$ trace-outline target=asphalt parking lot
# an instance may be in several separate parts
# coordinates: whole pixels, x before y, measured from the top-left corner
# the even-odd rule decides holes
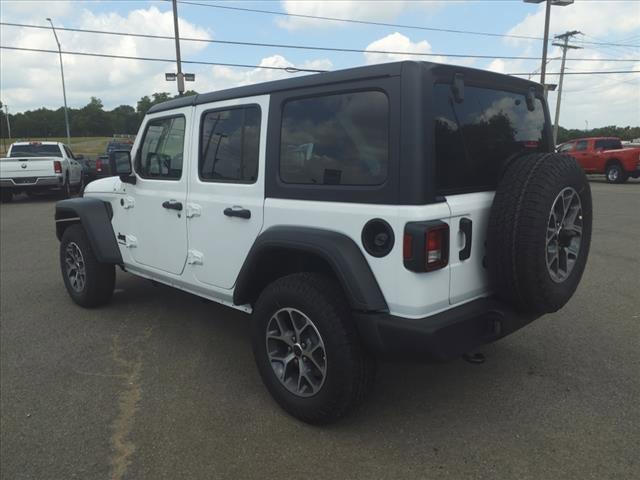
[[[565,308],[482,350],[488,360],[480,366],[458,361],[442,365],[381,364],[375,393],[363,409],[338,424],[320,429],[297,422],[279,410],[262,385],[255,368],[248,339],[248,316],[120,272],[111,305],[88,311],[74,305],[65,292],[58,268],[58,244],[53,227],[53,199],[20,197],[0,209],[0,469],[2,479],[243,479],[250,478],[379,479],[424,478],[455,479],[575,479],[640,478],[640,181],[612,186],[597,178],[591,182],[594,200],[594,230],[590,259],[580,289]]]

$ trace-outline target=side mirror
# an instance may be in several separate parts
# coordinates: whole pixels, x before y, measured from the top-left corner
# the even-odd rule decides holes
[[[130,152],[123,150],[117,150],[109,153],[109,165],[111,174],[119,176],[121,181],[125,183],[136,184],[136,177],[132,175],[132,165]]]
[[[81,161],[85,159],[84,155],[80,154],[76,154],[78,155],[75,155],[75,159],[79,161]]]

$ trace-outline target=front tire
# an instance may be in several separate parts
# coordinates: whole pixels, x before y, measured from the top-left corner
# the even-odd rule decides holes
[[[372,388],[376,369],[375,359],[363,349],[352,320],[350,308],[342,291],[325,276],[312,273],[298,273],[278,279],[267,287],[260,296],[255,306],[252,321],[252,341],[255,360],[263,382],[275,400],[286,412],[303,421],[314,424],[326,424],[341,418],[362,403]]]
[[[91,247],[83,227],[79,224],[74,224],[67,228],[62,237],[60,245],[60,264],[63,280],[66,288],[73,301],[79,305],[88,308],[96,307],[108,303],[113,294],[115,282],[115,265],[99,263]]]

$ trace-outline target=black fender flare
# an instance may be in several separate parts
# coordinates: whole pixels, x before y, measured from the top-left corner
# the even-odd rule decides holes
[[[359,311],[388,311],[388,307],[377,281],[360,248],[351,238],[339,232],[309,227],[287,226],[275,226],[267,229],[257,237],[244,262],[236,281],[233,297],[234,304],[239,305],[248,303],[252,289],[252,283],[258,274],[257,267],[260,257],[275,249],[309,253],[325,260],[337,277],[353,309]]]
[[[99,262],[111,264],[122,264],[123,262],[111,221],[113,213],[110,203],[96,198],[85,197],[62,200],[56,203],[55,211],[56,231],[57,239],[61,240],[64,231],[70,224],[79,223],[83,226],[90,244]]]

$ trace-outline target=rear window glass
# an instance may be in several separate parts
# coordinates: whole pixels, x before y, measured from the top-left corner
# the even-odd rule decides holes
[[[613,150],[622,149],[622,142],[618,139],[601,139],[595,141],[595,149],[608,150]]]
[[[363,91],[328,95],[288,101],[283,107],[280,156],[280,177],[284,183],[324,185],[378,185],[384,183],[387,176],[389,149],[389,108],[387,95],[379,91]]]
[[[128,142],[109,142],[107,146],[107,153],[111,153],[113,151],[131,151],[132,149],[133,144]]]
[[[14,145],[11,149],[10,157],[62,157],[62,154],[58,145],[29,144],[30,145]]]
[[[490,190],[496,187],[500,170],[506,161],[514,155],[523,152],[547,151],[549,145],[546,136],[544,111],[541,100],[535,98],[533,112],[528,109],[525,95],[516,93],[469,86],[464,87],[464,101],[456,104],[449,84],[435,84],[434,89],[436,173],[438,190],[444,193],[471,191]]]

